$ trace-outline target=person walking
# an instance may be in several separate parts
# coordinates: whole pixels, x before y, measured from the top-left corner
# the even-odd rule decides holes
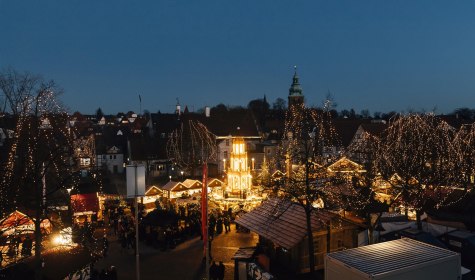
[[[220,280],[224,280],[225,271],[225,267],[222,261],[220,261],[218,266],[217,269],[217,279]]]
[[[224,219],[225,232],[228,233],[230,230],[230,218],[227,216],[225,216]]]

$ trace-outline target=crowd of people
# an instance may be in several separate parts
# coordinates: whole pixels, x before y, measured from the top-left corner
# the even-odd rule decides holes
[[[172,249],[180,242],[197,235],[201,234],[201,216],[200,209],[192,206],[184,211],[180,208],[176,209],[170,207],[156,208],[151,216],[156,215],[154,218],[148,217],[143,211],[139,212],[139,239],[146,244],[163,250]],[[107,208],[104,212],[104,224],[107,230],[102,239],[103,253],[104,258],[108,256],[109,240],[107,234],[116,238],[120,248],[121,253],[126,252],[130,249],[135,250],[136,235],[135,228],[134,208],[120,207]],[[233,214],[230,210],[225,212],[217,211],[211,211],[208,224],[209,236],[210,241],[217,235],[230,232]],[[224,279],[225,266],[221,260],[218,265],[214,260],[210,267],[210,279]],[[109,269],[104,269],[100,271],[96,271],[91,275],[91,279],[109,280],[116,279],[117,271]],[[157,224],[153,223],[158,220],[163,223]]]
[[[209,231],[209,235],[211,239],[216,235],[214,234],[221,234],[224,230],[227,234],[230,230],[231,218],[231,214],[228,212],[223,213],[219,213],[215,214],[215,213],[210,214],[209,221],[208,229]]]

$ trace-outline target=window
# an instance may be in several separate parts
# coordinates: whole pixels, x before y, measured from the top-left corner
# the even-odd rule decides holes
[[[227,159],[228,157],[228,153],[229,152],[225,151],[223,153],[223,158]]]
[[[229,139],[226,139],[226,146],[229,146]]]
[[[113,155],[113,159],[116,159],[116,155]]]
[[[109,159],[112,159],[112,155],[111,156],[110,154]]]
[[[90,158],[80,158],[80,166],[90,166],[91,163]]]

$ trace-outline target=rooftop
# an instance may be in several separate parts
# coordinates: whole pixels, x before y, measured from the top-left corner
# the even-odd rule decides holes
[[[402,269],[424,263],[439,261],[448,258],[456,257],[458,253],[434,246],[408,238],[401,239],[350,249],[327,254],[327,257],[336,260],[367,274],[376,275]]]

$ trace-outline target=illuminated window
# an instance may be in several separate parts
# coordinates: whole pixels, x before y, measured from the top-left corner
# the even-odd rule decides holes
[[[90,166],[91,163],[90,158],[80,158],[80,166]]]

